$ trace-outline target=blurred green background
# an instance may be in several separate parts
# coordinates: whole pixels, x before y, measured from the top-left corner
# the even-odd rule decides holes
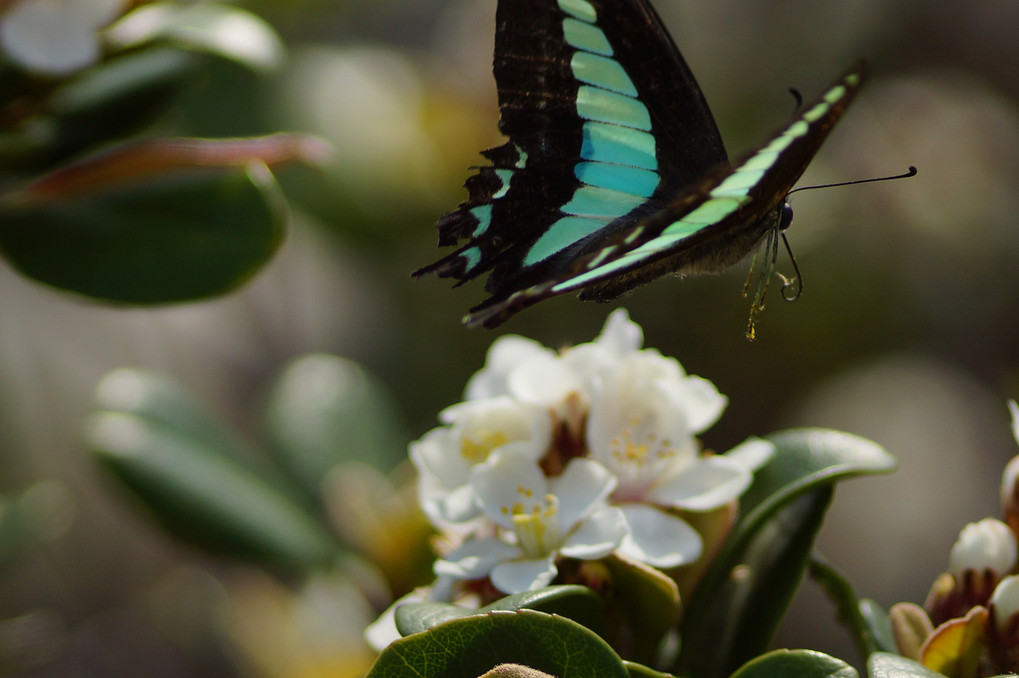
[[[434,427],[438,410],[455,402],[498,333],[519,333],[556,347],[592,339],[610,309],[623,304],[645,331],[647,343],[712,381],[731,399],[726,415],[704,438],[706,446],[723,451],[746,437],[792,426],[828,426],[871,437],[900,459],[900,472],[840,488],[819,547],[866,594],[884,604],[923,599],[963,524],[996,513],[1000,468],[1016,451],[1004,401],[1019,396],[1019,177],[1019,4],[1003,0],[964,4],[947,0],[834,3],[660,0],[655,4],[701,84],[733,157],[751,149],[787,119],[795,105],[786,88],[796,86],[808,100],[862,56],[870,62],[870,81],[800,182],[804,185],[885,175],[918,166],[915,179],[797,194],[790,237],[805,283],[801,300],[788,305],[773,292],[752,344],[743,337],[748,305],[741,297],[745,266],[719,277],[659,281],[612,305],[582,304],[569,296],[542,302],[492,332],[463,329],[458,318],[484,296],[479,283],[452,290],[447,280],[411,280],[410,271],[438,257],[434,219],[466,196],[461,186],[480,149],[499,143],[491,57],[495,0],[305,0],[244,4],[280,31],[289,52],[281,69],[265,76],[227,64],[203,70],[190,84],[186,97],[144,133],[222,137],[299,130],[328,138],[335,154],[327,168],[286,167],[276,174],[292,204],[292,224],[282,251],[247,286],[221,299],[155,309],[111,308],[32,284],[0,263],[0,494],[13,496],[44,480],[31,499],[49,507],[48,537],[1,572],[0,648],[16,648],[18,676],[282,676],[296,673],[215,638],[214,603],[247,586],[253,617],[267,617],[276,595],[255,570],[244,572],[175,542],[145,519],[83,450],[80,434],[100,377],[115,367],[143,367],[167,375],[194,393],[252,441],[262,436],[261,412],[269,387],[289,361],[311,351],[341,355],[362,364],[388,385],[405,419],[407,441]],[[855,660],[835,624],[833,610],[808,582],[776,644],[817,649]]]

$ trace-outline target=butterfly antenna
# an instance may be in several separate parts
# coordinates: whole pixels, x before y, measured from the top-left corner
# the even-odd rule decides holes
[[[837,187],[867,183],[903,179],[912,177],[917,175],[917,169],[911,165],[906,173],[890,176],[880,177],[833,183],[820,185],[815,185],[797,188],[790,191],[787,196],[799,191],[806,190]]]

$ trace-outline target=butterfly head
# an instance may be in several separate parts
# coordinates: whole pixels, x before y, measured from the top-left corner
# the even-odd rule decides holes
[[[793,211],[792,207],[788,201],[785,201],[781,207],[781,211],[779,217],[778,230],[783,233],[788,229],[792,222],[793,216]]]

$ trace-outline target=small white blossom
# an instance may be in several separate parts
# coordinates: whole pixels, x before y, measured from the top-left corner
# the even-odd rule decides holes
[[[488,576],[495,587],[506,593],[516,593],[539,588],[550,583],[557,573],[555,560],[558,555],[580,559],[596,559],[604,557],[617,548],[626,533],[625,520],[619,510],[605,506],[605,499],[615,486],[616,481],[601,464],[585,459],[573,459],[559,477],[548,479],[533,461],[517,450],[502,449],[492,453],[487,461],[473,469],[471,483],[486,515],[501,528],[500,536],[470,540],[435,564],[436,574],[463,579],[476,579]]]
[[[66,75],[96,63],[100,59],[101,47],[98,30],[118,16],[124,10],[125,0],[20,0],[12,5],[0,18],[0,46],[9,57],[27,69],[53,76]]]
[[[949,555],[949,571],[958,578],[967,570],[973,570],[979,572],[989,568],[1001,576],[1012,570],[1016,563],[1018,549],[1015,537],[1010,528],[1002,521],[992,518],[986,518],[978,522],[967,524],[962,530]]]
[[[419,474],[419,493],[423,508],[434,524],[441,527],[448,523],[461,523],[476,517],[480,510],[470,483],[470,473],[475,466],[486,461],[492,452],[499,449],[516,449],[534,463],[548,450],[551,443],[551,418],[544,409],[503,396],[462,403],[444,410],[439,417],[449,426],[434,429],[410,446],[410,456]]]
[[[1002,579],[995,588],[989,602],[994,611],[994,619],[999,629],[1005,629],[1009,619],[1019,613],[1019,575],[1010,575]]]
[[[678,362],[648,349],[631,354],[604,371],[596,379],[586,435],[591,457],[605,465],[620,481],[610,501],[622,509],[630,530],[620,549],[620,553],[657,567],[672,567],[696,561],[702,553],[702,537],[670,509],[709,511],[733,502],[752,482],[751,463],[762,463],[766,453],[759,448],[743,453],[744,462],[724,456],[701,456],[694,436],[716,422],[727,402],[709,381],[685,374]]]

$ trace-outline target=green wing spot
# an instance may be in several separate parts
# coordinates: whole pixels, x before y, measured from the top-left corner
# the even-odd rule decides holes
[[[709,193],[713,197],[738,197],[747,195],[752,188],[757,184],[766,173],[766,169],[747,169],[744,167],[739,167],[720,184]]]
[[[641,196],[645,198],[650,197],[654,192],[659,182],[659,175],[655,172],[633,167],[615,165],[599,162],[580,162],[575,167],[575,176],[582,182],[589,185],[620,191],[624,193]]]
[[[571,200],[560,208],[563,213],[578,216],[601,217],[607,220],[612,220],[632,210],[645,202],[644,197],[604,188],[589,186],[582,186],[575,191]]]
[[[558,0],[558,4],[561,10],[574,17],[588,23],[595,23],[597,19],[597,13],[594,7],[590,3],[585,0]]]
[[[742,165],[740,169],[751,170],[756,170],[760,169],[767,170],[778,160],[779,156],[777,152],[772,152],[767,149],[763,149],[751,157]]]
[[[493,193],[492,200],[504,197],[507,193],[510,187],[510,183],[514,171],[506,169],[496,169],[495,172],[501,181],[502,185],[499,190]]]
[[[612,254],[619,247],[616,245],[609,245],[601,250],[587,265],[588,268],[592,268],[600,265],[602,261]]]
[[[745,197],[741,198],[726,196],[707,200],[682,218],[665,228],[661,235],[648,242],[656,242],[664,236],[678,236],[683,239],[705,227],[719,222],[738,210],[749,199]]]
[[[530,266],[548,257],[560,252],[567,247],[605,226],[606,220],[570,216],[564,217],[553,223],[539,239],[531,246],[523,260],[523,266]]]
[[[467,249],[460,253],[460,257],[465,261],[464,273],[468,272],[474,268],[480,263],[482,255],[480,249],[475,246]]]
[[[843,98],[847,92],[846,87],[842,85],[837,85],[829,90],[823,97],[824,101],[831,105],[833,105]]]
[[[619,126],[595,122],[588,122],[583,125],[581,157],[586,160],[632,166],[654,171],[658,168],[655,152],[655,139],[651,134]]]
[[[491,223],[492,217],[492,205],[488,204],[472,208],[469,212],[480,222],[473,232],[472,237],[478,237],[486,232]]]
[[[579,81],[624,94],[630,97],[636,97],[638,93],[633,83],[621,65],[613,59],[588,52],[579,51],[574,53],[570,64],[574,75]]]
[[[581,86],[578,91],[576,104],[578,115],[587,120],[617,124],[646,131],[651,131],[651,123],[649,114],[645,106],[638,101],[629,97],[602,89],[589,86]]]
[[[572,46],[578,49],[606,56],[613,56],[613,50],[607,38],[601,29],[594,25],[571,18],[566,18],[563,22],[563,31],[566,42]]]

